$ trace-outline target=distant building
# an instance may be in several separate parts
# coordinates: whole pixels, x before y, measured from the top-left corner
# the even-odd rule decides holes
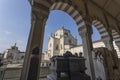
[[[66,29],[63,27],[62,27],[56,31],[55,34],[51,34],[51,35],[48,42],[48,48],[47,50],[43,52],[42,56],[41,67],[45,67],[45,64],[47,67],[50,63],[49,59],[53,56],[58,55],[62,55],[67,51],[69,51],[73,53],[74,54],[79,55],[80,52],[83,52],[83,49],[82,44],[80,45],[77,44],[77,40],[75,36],[74,38],[70,32],[70,30]],[[4,61],[8,64],[23,64],[24,59],[25,55],[25,52],[21,52],[16,45],[15,43],[15,45],[10,47],[9,49],[5,50],[3,54],[0,54],[0,57],[4,59]],[[104,43],[100,40],[95,41],[93,43],[93,47],[96,48],[101,47],[105,47]],[[113,41],[113,43],[115,48],[117,52],[119,59],[120,57],[120,53],[118,48],[115,44]],[[84,57],[84,54],[83,55]]]
[[[54,33],[56,34],[51,35],[48,42],[48,49],[43,53],[42,60],[46,60],[49,61],[52,56],[61,55],[62,55],[67,51],[69,51],[75,55],[76,55],[80,56],[81,54],[82,53],[83,53],[82,56],[84,56],[83,49],[82,43],[81,45],[78,45],[77,43],[77,39],[74,37],[72,35],[69,30],[68,30],[63,27],[59,29]],[[93,41],[93,47],[94,49],[92,51],[92,58],[94,69],[96,80],[99,79],[106,80],[107,74],[106,76],[107,69],[105,67],[104,63],[105,61],[109,64],[107,68],[112,69],[112,66],[110,65],[114,65],[112,63],[112,59],[110,59],[114,56],[112,55],[110,56],[112,57],[104,56],[103,58],[103,55],[107,55],[110,54],[108,55],[112,54],[110,51],[105,48],[105,44],[101,41],[103,40],[96,40],[98,41]],[[114,47],[116,49],[119,59],[120,57],[120,52],[118,48],[114,42],[113,41]],[[117,57],[118,56],[114,57],[116,59]],[[117,73],[116,71],[116,75],[118,75]],[[118,61],[117,65],[119,63]],[[88,65],[87,63],[86,66]],[[46,63],[45,61],[44,63]]]
[[[0,55],[3,60],[4,64],[15,66],[16,65],[17,66],[18,65],[22,65],[24,60],[25,54],[25,52],[21,52],[16,45],[15,43],[15,45],[10,47],[10,48],[5,50],[3,53],[3,54]],[[46,60],[42,60],[41,63],[41,67],[48,67],[50,63],[50,61]],[[10,66],[7,66],[8,69]]]
[[[0,59],[2,59],[3,58],[3,54],[1,52],[0,54]]]
[[[50,58],[53,56],[59,55],[63,55],[66,51],[69,51],[75,55],[81,56],[80,55],[80,53],[83,52],[83,48],[82,45],[78,45],[77,43],[77,39],[74,37],[72,35],[69,30],[66,29],[63,27],[59,29],[55,32],[54,36],[52,33],[51,35],[48,42],[48,49],[42,54],[42,58],[40,66],[41,68],[40,76],[41,80],[50,73],[49,67],[50,63]],[[23,66],[23,64],[22,66],[24,60],[25,54],[25,52],[21,52],[16,45],[15,43],[15,45],[10,47],[9,49],[5,50],[3,54],[0,54],[1,57],[2,55],[3,61],[8,65],[4,65],[1,71],[1,73],[4,73],[4,79],[7,80],[19,80],[21,72],[21,70]],[[106,69],[104,68],[103,61],[103,57],[94,55],[95,53],[94,51],[93,53],[93,59],[95,74],[95,76],[99,77],[100,75],[103,80],[106,80],[105,73]],[[100,40],[98,40],[93,42],[93,47],[96,48],[101,47],[105,47],[104,43]],[[114,43],[114,46],[116,50],[119,57],[120,58],[120,53],[116,45]],[[105,54],[107,53],[105,52],[104,52]],[[82,54],[83,56],[85,55],[83,54]],[[13,74],[10,73],[12,72]],[[118,60],[120,61],[120,59]]]
[[[43,60],[49,60],[49,58],[53,57],[51,56],[59,55],[63,55],[63,53],[66,53],[64,52],[69,51],[73,53],[74,54],[80,55],[78,54],[81,52],[83,52],[83,48],[82,45],[78,45],[77,43],[77,39],[75,37],[74,38],[70,32],[70,30],[68,30],[63,27],[59,29],[54,33],[56,34],[51,34],[51,35],[48,42],[48,48],[44,53],[42,57]],[[93,47],[96,48],[101,47],[105,47],[105,44],[100,40],[95,41],[93,43]],[[115,48],[117,52],[119,59],[120,57],[120,52],[118,48],[114,42],[113,43]]]
[[[23,66],[24,56],[25,58],[25,52],[21,52],[15,44],[14,46],[12,46],[8,49],[7,49],[2,53],[4,54],[0,54],[0,56],[3,56],[0,58],[3,58],[4,65],[0,66],[0,80],[20,80],[21,71]],[[42,60],[41,63],[41,69],[40,76],[40,80],[43,80],[45,78],[46,79],[45,75],[46,77],[49,73],[50,74],[49,66],[50,62],[51,61],[46,60]]]
[[[16,45],[16,43],[13,47],[12,45],[11,48],[10,48],[6,50],[5,50],[3,54],[5,55],[3,55],[3,59],[6,63],[7,61],[7,64],[18,64],[18,63],[22,64],[24,59],[25,53],[26,52],[21,52]]]

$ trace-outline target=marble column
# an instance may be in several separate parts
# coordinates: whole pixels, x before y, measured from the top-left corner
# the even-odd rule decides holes
[[[116,60],[114,60],[118,58],[116,50],[114,49],[113,42],[113,38],[110,36],[107,37],[103,39],[102,39],[104,43],[106,48],[111,51],[112,51],[113,55],[112,53],[113,60],[115,61],[114,64],[115,62],[116,64]]]
[[[104,42],[106,48],[109,48],[107,49],[111,51],[114,50],[113,41],[114,40],[110,37],[107,37],[101,40]]]
[[[112,52],[111,55],[110,53],[108,57],[107,55],[107,59],[108,59],[111,61],[107,63],[109,64],[108,67],[109,65],[107,73],[108,71],[109,75],[107,76],[108,78],[108,79],[112,76],[110,75],[114,75],[113,78],[118,77],[120,76],[117,76],[118,72],[119,65],[117,64],[119,64],[118,61],[118,56],[116,50],[114,48],[113,43],[113,39],[110,35],[110,34],[109,32],[109,36],[103,39],[102,39],[105,45],[105,46],[108,50]]]
[[[93,46],[92,45],[92,41],[91,37],[93,32],[92,31],[92,26],[91,28],[92,24],[89,22],[85,22],[85,25],[83,27],[79,28],[79,33],[82,39],[83,48],[84,56],[86,60],[86,63],[85,61],[87,69],[86,72],[91,78],[91,80],[95,80],[95,76],[93,63],[92,56],[92,52]]]
[[[105,45],[105,46],[108,50],[113,52],[114,54],[115,52],[115,50],[113,45],[113,41],[112,37],[108,36],[109,37],[102,38],[102,40]],[[110,55],[112,56],[111,53]]]
[[[26,51],[25,57],[23,65],[23,68],[21,74],[20,80],[29,80],[28,75],[29,77],[29,73],[31,69],[35,65],[31,66],[32,62],[31,60],[38,61],[37,63],[38,63],[36,66],[37,69],[38,67],[37,72],[34,71],[33,70],[31,71],[35,72],[36,76],[34,77],[38,77],[35,79],[38,80],[39,76],[40,67],[40,63],[42,54],[42,47],[43,43],[44,31],[46,19],[46,18],[48,18],[43,15],[33,12],[32,13],[31,28],[28,41]],[[30,58],[34,56],[32,55],[34,54],[38,54],[33,57],[35,58],[37,59],[34,59]],[[37,50],[39,51],[35,51],[35,49]]]

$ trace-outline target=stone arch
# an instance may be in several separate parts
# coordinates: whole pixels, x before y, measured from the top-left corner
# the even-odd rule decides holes
[[[101,21],[97,19],[96,19],[92,21],[92,25],[94,25],[97,29],[99,32],[101,36],[101,40],[102,39],[109,37],[109,33],[108,33],[107,29]]]
[[[114,40],[116,44],[120,44],[120,37],[119,33],[115,30],[113,28],[112,32],[113,40]]]
[[[31,31],[31,33],[29,39],[33,39],[32,40],[28,42],[28,46],[26,51],[28,56],[25,58],[28,58],[24,61],[23,72],[21,79],[21,80],[25,80],[27,79],[27,75],[29,71],[29,65],[30,59],[29,57],[31,52],[32,46],[36,46],[34,45],[39,44],[40,51],[41,53],[42,44],[41,46],[42,42],[43,34],[44,30],[44,26],[45,22],[44,22],[48,16],[49,12],[49,10],[56,10],[56,9],[65,11],[66,12],[73,17],[73,18],[76,22],[78,26],[79,31],[82,30],[84,29],[85,30],[84,32],[81,32],[81,34],[84,38],[83,37],[83,42],[85,46],[84,47],[84,54],[85,52],[87,56],[87,60],[86,60],[88,64],[88,66],[87,66],[92,75],[93,79],[94,80],[94,73],[93,64],[91,63],[92,61],[91,56],[89,55],[88,57],[88,53],[90,54],[91,52],[92,48],[91,47],[91,40],[90,42],[91,32],[89,35],[87,32],[84,28],[88,26],[89,28],[89,24],[85,25],[86,22],[87,24],[87,20],[85,23],[83,19],[82,20],[82,16],[81,16],[79,11],[74,8],[72,4],[71,3],[71,7],[68,3],[63,3],[66,2],[71,2],[71,0],[30,0],[32,7],[32,15],[33,13],[35,14],[36,12],[36,15],[38,19],[37,19],[35,24],[33,28],[34,28],[34,31]],[[103,26],[101,30],[101,28],[99,24],[100,29],[100,31],[99,29],[102,39],[103,39],[109,36],[108,32],[107,31],[106,33],[107,29],[104,30]],[[54,2],[56,1],[65,1],[63,2]],[[37,35],[34,38],[34,36],[36,33]],[[85,7],[88,7],[86,6],[88,5],[84,6]],[[82,4],[85,5],[85,4],[86,3]],[[84,18],[86,15],[85,13],[85,15]],[[84,9],[83,7],[82,9]],[[87,8],[86,9],[87,12]],[[78,1],[79,3],[79,0]],[[40,31],[37,31],[38,30]],[[39,74],[39,71],[38,72]]]
[[[113,28],[112,33],[113,41],[114,45],[114,49],[117,51],[117,55],[115,56],[119,57],[120,55],[120,37],[119,33],[115,30]]]
[[[71,16],[75,21],[77,25],[79,30],[82,28],[84,28],[85,24],[85,23],[81,15],[78,10],[76,10],[73,6],[68,4],[69,3],[60,2],[57,2],[53,3],[53,4],[50,8],[50,10],[61,10],[65,12]]]
[[[91,79],[94,79],[94,72],[92,60],[91,56],[88,56],[88,52],[90,55],[93,46],[92,45],[91,39],[92,29],[92,25],[90,21],[89,17],[86,16],[86,14],[82,15],[81,16],[81,12],[78,11],[80,10],[78,10],[74,7],[75,6],[71,4],[70,6],[69,3],[61,2],[54,2],[53,5],[48,9],[51,10],[61,10],[65,12],[71,16],[75,21],[78,27],[78,32],[79,34],[82,38],[82,42],[84,49],[83,47],[84,54],[87,54],[85,56],[86,60],[86,64],[87,68],[86,73],[91,76]],[[89,50],[88,47],[87,46],[89,46]]]

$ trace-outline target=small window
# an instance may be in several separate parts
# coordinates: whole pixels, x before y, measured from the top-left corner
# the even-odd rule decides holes
[[[72,42],[70,38],[69,43],[70,45]]]
[[[56,50],[60,49],[59,48],[58,44],[57,46],[56,44]]]
[[[42,63],[42,67],[44,67],[44,63]]]
[[[64,36],[67,37],[68,37],[68,33],[64,33]]]

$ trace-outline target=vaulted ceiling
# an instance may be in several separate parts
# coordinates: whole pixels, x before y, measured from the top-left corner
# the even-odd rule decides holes
[[[88,5],[90,13],[91,16],[95,16],[93,15],[97,16],[102,19],[105,24],[106,22],[105,18],[104,20],[105,17],[103,16],[103,12],[108,20],[108,24],[110,25],[104,25],[108,27],[108,28],[115,29],[119,34],[120,32],[120,0],[85,0],[88,1],[89,2]],[[82,9],[84,13],[85,7],[84,9],[83,2],[84,0],[74,0],[76,1],[70,0],[29,0],[32,5],[32,2],[34,2],[33,6],[34,6],[33,8],[41,13],[48,15],[49,14],[48,12],[51,6],[54,2],[64,2],[71,3],[74,5],[72,6],[77,6],[78,11],[82,11]]]
[[[89,0],[97,6],[104,10],[108,15],[120,22],[120,0]]]

